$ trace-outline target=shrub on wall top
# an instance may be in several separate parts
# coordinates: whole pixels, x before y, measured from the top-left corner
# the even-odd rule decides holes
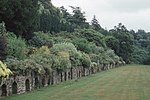
[[[52,47],[53,45],[53,41],[51,37],[50,38],[50,34],[41,32],[34,32],[34,36],[29,40],[29,44],[32,46],[37,47],[45,46]]]
[[[11,70],[6,67],[8,66],[1,61],[0,62],[0,84],[2,80],[2,79],[6,78],[11,74],[12,74]]]
[[[27,52],[26,53],[27,47],[26,42],[23,38],[19,37],[17,37],[14,33],[8,32],[3,35],[6,37],[7,45],[7,52],[8,56],[12,56],[16,58],[21,59],[21,60],[26,58]]]
[[[61,52],[68,52],[69,54],[69,58],[71,62],[71,65],[75,67],[76,66],[81,65],[80,58],[81,60],[82,54],[78,51],[77,51],[76,47],[71,43],[58,43],[60,44],[56,44],[51,48],[51,52],[56,55],[58,55],[60,51]]]

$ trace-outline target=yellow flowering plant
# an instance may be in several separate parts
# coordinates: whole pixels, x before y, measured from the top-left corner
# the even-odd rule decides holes
[[[11,74],[12,74],[11,70],[6,67],[8,66],[1,61],[0,62],[0,77],[1,79],[6,78]]]

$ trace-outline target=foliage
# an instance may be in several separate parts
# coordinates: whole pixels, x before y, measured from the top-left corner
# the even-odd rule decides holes
[[[7,42],[5,37],[3,36],[6,32],[5,23],[3,22],[1,23],[0,24],[0,60],[2,60],[6,59],[7,53]]]
[[[118,45],[114,47],[115,49],[115,53],[119,56],[123,58],[123,59],[126,63],[130,63],[132,57],[133,49],[133,35],[129,33],[129,32],[126,28],[125,26],[120,23],[119,22],[118,26],[114,26],[116,27],[112,30],[110,30],[111,33],[116,39],[112,42],[117,42]],[[117,38],[118,40],[116,40]],[[118,43],[119,40],[119,44]],[[114,44],[116,43],[112,43]]]
[[[139,30],[135,33],[134,31],[133,35],[135,39],[136,41],[137,39],[139,46],[140,44],[140,47],[144,48],[148,48],[148,47],[150,43],[150,33],[148,32],[143,31],[145,30]]]
[[[18,60],[14,58],[9,58],[5,60],[7,61],[6,62],[8,66],[13,72],[15,74],[19,74],[17,75],[21,74],[25,74],[27,72],[31,72],[31,71],[35,72],[39,74],[44,74],[45,72],[44,67],[43,69],[42,65],[38,64],[33,60],[32,59]]]
[[[100,33],[99,32],[92,29],[76,29],[74,33],[73,32],[74,36],[75,36],[79,38],[84,38],[88,40],[89,42],[93,42],[98,46],[106,47],[105,41],[103,41],[103,37],[105,37]]]
[[[89,27],[89,23],[87,21],[86,23],[85,12],[82,12],[81,8],[80,7],[76,7],[70,6],[70,7],[72,10],[72,14],[71,14],[66,10],[68,9],[66,9],[62,6],[61,8],[60,6],[61,16],[62,16],[60,21],[61,23],[61,30],[63,31],[72,32],[75,30],[73,29],[80,28],[88,28]]]
[[[105,52],[105,49],[103,47],[99,47],[94,45],[91,45],[92,51],[94,54],[100,54]]]
[[[97,63],[98,64],[102,63],[101,64],[105,63],[109,63],[113,64],[119,62],[121,59],[115,54],[114,50],[110,49],[105,49],[102,47],[92,46],[94,47],[90,47],[93,49],[93,53],[90,54],[90,57],[91,61]]]
[[[96,16],[94,15],[91,23],[94,30],[99,31],[101,30],[101,27],[97,19],[96,20]]]
[[[79,27],[84,28],[85,28],[89,26],[89,25],[86,21],[85,14],[84,16],[85,12],[82,12],[80,7],[76,7],[70,6],[72,8],[72,12],[73,14],[70,20],[71,23],[74,24],[75,28],[81,28]]]
[[[144,62],[144,64],[150,65],[150,44],[148,47],[148,53],[147,57]]]
[[[52,39],[54,42],[54,44],[63,43],[70,42],[72,41],[68,38],[64,38],[63,36],[58,36],[60,35],[52,37]]]
[[[71,66],[71,63],[69,58],[69,54],[66,52],[58,52],[58,54],[56,55],[52,54],[49,49],[48,47],[44,46],[40,47],[42,48],[37,49],[35,53],[31,55],[30,56],[31,59],[35,60],[35,62],[41,65],[42,65],[46,72],[47,73],[49,73],[53,70],[57,70],[55,69],[59,70],[62,70],[68,68],[72,67]]]
[[[60,23],[61,17],[59,9],[53,6],[50,1],[46,1],[40,0],[39,5],[40,5],[39,14],[39,20],[40,18],[39,26],[39,31],[48,32],[52,33],[53,32],[59,32],[60,30]]]
[[[133,62],[137,64],[143,64],[144,62],[144,60],[145,62],[148,57],[148,52],[145,50],[138,47],[134,46],[134,52],[132,54],[132,58],[133,56],[132,61]]]
[[[117,63],[122,60],[115,54],[113,50],[109,49],[106,51],[106,52],[110,59],[109,58],[110,61],[108,62],[113,63]]]
[[[6,27],[4,22],[0,23],[0,35],[1,35],[5,33],[6,33]]]
[[[118,51],[119,45],[119,40],[113,36],[106,36],[104,39],[106,43],[107,46],[115,51],[115,53],[120,52]]]
[[[41,65],[41,67],[47,72],[45,73],[50,73],[52,70],[53,60],[52,57],[54,56],[50,54],[50,51],[48,47],[46,46],[42,46],[42,47],[35,49],[33,53],[30,55],[29,54],[30,58],[30,59],[34,60],[37,64]]]
[[[7,77],[11,74],[12,74],[11,70],[6,67],[8,66],[1,61],[0,62],[0,84],[2,80],[3,79]]]
[[[14,32],[17,36],[20,35],[24,37],[28,38],[33,35],[30,34],[36,29],[38,22],[38,11],[39,7],[38,4],[38,0],[1,0],[0,3],[1,4],[0,7],[0,13],[1,17],[0,18],[0,22],[4,21],[6,24],[6,29],[9,31]]]
[[[5,35],[7,42],[7,50],[8,56],[12,56],[17,58],[20,59],[25,59],[27,54],[26,50],[27,48],[27,46],[25,40],[20,37],[17,38],[16,35],[10,32],[6,33]]]
[[[84,38],[75,38],[77,39],[73,39],[72,42],[77,48],[77,49],[86,53],[90,53],[91,52],[90,43],[91,42],[89,42]]]
[[[78,51],[77,50],[75,46],[71,43],[59,43],[61,44],[56,44],[51,48],[51,52],[56,55],[58,55],[59,52],[68,52],[70,57],[68,58],[71,60],[71,64],[72,66],[76,66],[80,65],[81,53]]]
[[[50,73],[52,71],[51,67],[53,63],[52,64],[52,59],[50,55],[50,51],[49,51],[48,47],[44,46],[38,49],[32,49],[34,50],[30,55],[29,53],[29,57],[28,59],[18,60],[14,58],[10,58],[6,59],[8,65],[11,70],[14,71],[15,74],[22,74],[26,72],[30,72],[32,71],[37,73],[40,74]]]
[[[71,23],[72,16],[71,15],[67,10],[68,9],[66,9],[62,6],[61,8],[60,6],[61,17],[60,24],[61,22],[60,28],[61,26],[61,31],[73,32],[75,27],[74,28],[74,24]]]
[[[101,64],[105,63],[103,64],[112,63],[113,64],[119,62],[120,60],[120,58],[115,54],[113,50],[109,49],[108,50],[104,50],[104,48],[99,47],[95,48],[98,49],[96,51],[98,52],[94,54],[90,54],[90,59],[91,57],[92,62],[96,62],[97,64],[101,63]]]
[[[89,54],[92,64],[94,62],[98,64],[99,64],[99,56],[96,54]]]
[[[82,57],[81,60],[82,66],[86,68],[86,67],[90,67],[91,65],[91,60],[88,54],[84,53],[82,53]]]
[[[150,54],[148,54],[150,51],[149,47],[150,43],[150,33],[148,32],[144,32],[146,31],[139,29],[141,30],[139,30],[136,32],[132,30],[131,33],[134,37],[134,51],[132,55],[133,55],[133,60],[132,58],[133,61],[132,62],[137,63],[144,64],[142,63],[146,64],[150,64],[149,61],[150,63],[149,56],[150,58]]]
[[[59,62],[58,67],[56,67],[57,69],[64,70],[68,68],[71,68],[71,62],[69,58],[70,58],[70,56],[68,52],[60,51],[62,52],[58,52],[58,56],[55,56],[58,58]]]
[[[5,37],[0,35],[0,60],[2,60],[6,59],[7,53],[7,42]]]
[[[32,46],[36,47],[40,47],[44,45],[50,47],[54,46],[53,45],[53,41],[48,33],[38,32],[34,32],[34,36],[29,40],[29,44]]]
[[[150,65],[150,55],[149,55],[144,62],[144,64],[149,65]]]

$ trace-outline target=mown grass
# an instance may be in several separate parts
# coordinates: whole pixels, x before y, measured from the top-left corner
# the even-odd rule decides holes
[[[47,87],[27,93],[19,95],[15,95],[8,97],[4,98],[4,100],[150,100],[150,66],[138,65],[128,65],[126,66],[102,72],[86,77],[81,78],[77,81],[71,80],[58,85],[55,85]]]

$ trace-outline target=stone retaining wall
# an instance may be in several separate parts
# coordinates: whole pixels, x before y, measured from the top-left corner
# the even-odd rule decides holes
[[[90,75],[104,70],[108,70],[119,66],[120,65],[108,64],[103,64],[88,68],[83,68],[82,66],[70,68],[60,72],[56,71],[54,71],[48,75],[33,75],[28,73],[27,75],[17,75],[11,76],[7,79],[1,82],[0,85],[0,96],[8,96],[14,94],[19,94],[34,90],[34,89],[39,88],[50,85],[57,84],[58,84],[65,81],[74,79],[75,80],[76,80],[81,77]]]

